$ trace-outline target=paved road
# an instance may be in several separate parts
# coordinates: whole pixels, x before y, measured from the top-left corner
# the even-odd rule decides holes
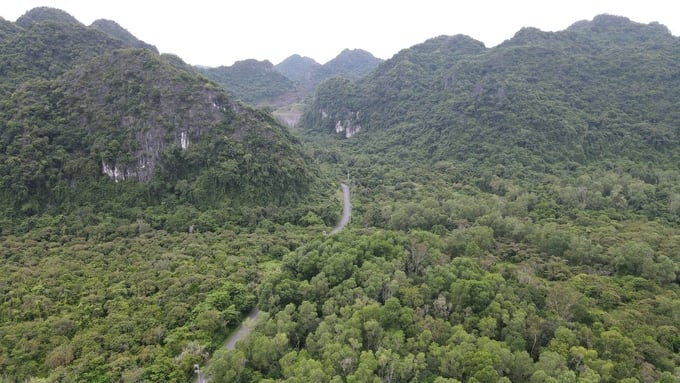
[[[230,336],[227,341],[224,347],[227,349],[233,350],[237,342],[245,338],[254,328],[258,321],[260,312],[258,308],[255,308],[241,324],[237,331]]]
[[[245,338],[255,327],[259,318],[260,311],[256,307],[241,324],[238,330],[229,337],[224,347],[227,349],[233,350],[237,342]],[[336,227],[331,231],[329,235],[335,234],[340,231],[349,223],[351,216],[351,204],[349,187],[345,184],[340,184],[343,192],[343,213],[340,221]],[[199,377],[196,380],[197,383],[208,383],[208,378],[201,373]]]
[[[349,187],[345,184],[340,184],[343,192],[343,212],[342,217],[340,221],[336,227],[331,231],[329,235],[335,234],[340,231],[348,224],[351,217],[351,204]]]
[[[237,342],[245,338],[255,327],[259,318],[260,310],[256,307],[242,322],[240,326],[227,340],[224,346],[225,349],[233,350]],[[210,379],[208,379],[201,370],[201,374],[196,378],[195,383],[208,383]]]

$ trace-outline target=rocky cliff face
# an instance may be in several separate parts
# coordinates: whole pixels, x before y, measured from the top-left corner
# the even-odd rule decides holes
[[[173,67],[148,50],[131,50],[127,51],[117,51],[99,58],[66,74],[60,84],[66,100],[82,110],[72,121],[76,129],[83,129],[89,135],[97,138],[95,145],[102,150],[100,154],[102,171],[116,181],[133,179],[142,182],[149,181],[158,165],[163,151],[173,145],[184,151],[208,131],[214,128],[234,114],[239,108],[212,84]]]

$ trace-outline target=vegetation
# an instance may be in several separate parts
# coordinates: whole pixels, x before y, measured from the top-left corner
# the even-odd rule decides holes
[[[311,232],[318,233],[335,222],[340,203],[313,193],[318,189],[331,192],[296,140],[266,112],[253,109],[230,99],[217,85],[193,72],[176,56],[160,56],[152,49],[123,48],[139,40],[110,36],[116,25],[106,24],[107,34],[72,21],[59,11],[40,9],[28,13],[31,23],[9,23],[0,56],[3,66],[2,86],[6,93],[0,104],[0,243],[3,270],[0,287],[0,379],[4,382],[42,381],[97,382],[129,381],[186,382],[195,362],[202,364],[256,302],[255,288],[265,272],[276,267],[273,262],[295,247]]]
[[[588,24],[578,24],[563,32],[547,33],[527,28],[496,48],[486,50],[482,44],[464,36],[439,37],[399,53],[365,78],[345,85],[339,92],[337,83],[324,83],[305,118],[306,127],[331,131],[337,118],[351,112],[355,124],[359,124],[371,139],[364,140],[391,149],[404,158],[429,161],[450,160],[460,163],[482,163],[493,166],[497,164],[522,171],[535,169],[544,174],[547,168],[573,167],[609,159],[625,158],[636,163],[676,164],[677,133],[673,127],[677,120],[678,80],[671,63],[678,59],[678,41],[661,25],[638,25],[625,19],[609,16],[600,16]]]
[[[526,29],[498,48],[488,49],[464,36],[440,37],[399,53],[362,80],[335,79],[322,84],[304,118],[308,141],[316,159],[335,166],[338,178],[349,172],[353,181],[354,227],[336,237],[311,241],[283,257],[280,271],[265,278],[259,289],[259,305],[268,313],[252,336],[233,351],[217,352],[211,370],[216,381],[422,382],[562,382],[678,381],[679,377],[677,310],[679,302],[678,216],[675,207],[678,143],[675,117],[677,80],[668,70],[677,54],[677,40],[659,25],[640,25],[621,18],[602,16],[555,34]],[[349,120],[366,130],[348,141],[331,135],[337,122]],[[631,67],[642,58],[648,65]]]
[[[179,58],[119,45],[124,41],[71,23],[38,16],[30,27],[0,21],[0,57],[4,94],[0,100],[0,256],[4,263],[0,280],[0,382],[188,382],[197,363],[213,382],[678,382],[680,378],[680,193],[677,62],[678,42],[662,25],[640,25],[619,17],[601,16],[554,34],[527,28],[493,50],[465,36],[439,37],[401,52],[362,79],[334,78],[321,85],[305,114],[301,140],[276,123],[270,113],[234,102],[217,85],[192,71]],[[12,53],[19,45],[43,44],[48,30],[73,35],[34,63]],[[321,234],[336,222],[341,210],[336,184],[342,179],[351,185],[353,211],[350,226],[332,237]],[[228,335],[254,306],[263,310],[256,329],[232,351],[221,346]],[[349,141],[333,133],[337,121],[349,121],[363,128]],[[107,42],[119,47],[101,53],[92,41]],[[106,176],[104,164],[119,170],[119,176]]]
[[[219,84],[226,90],[236,98],[253,105],[271,103],[284,95],[294,89],[294,82],[282,74],[274,70],[274,66],[267,60],[260,62],[251,58],[250,60],[239,61],[228,67],[222,66],[215,68],[208,68],[196,67],[197,71]]]
[[[239,61],[228,67],[223,66],[216,68],[195,67],[195,70],[222,86],[227,92],[237,99],[250,104],[260,106],[275,106],[283,110],[289,105],[302,101],[312,94],[318,85],[323,81],[332,77],[341,76],[353,78],[360,78],[366,75],[383,61],[365,51],[345,49],[334,59],[323,65],[317,63],[312,59],[293,55],[275,66],[268,61],[247,60]]]
[[[133,220],[146,210],[156,217],[154,227],[169,230],[185,230],[192,225],[190,215],[179,228],[168,220],[180,206],[188,206],[200,212],[219,208],[237,215],[241,208],[270,204],[273,209],[299,200],[314,184],[316,175],[298,142],[267,113],[248,108],[232,101],[214,84],[165,60],[150,50],[130,49],[99,55],[73,67],[54,79],[46,80],[38,78],[25,81],[3,104],[0,117],[0,163],[1,227],[5,232],[17,229],[13,219],[40,214],[72,214],[83,205],[114,216]]]
[[[128,31],[123,28],[114,21],[103,19],[98,19],[93,22],[90,27],[97,29],[115,38],[123,41],[126,45],[126,46],[138,48],[146,48],[157,52],[157,49],[153,46],[146,43],[138,39]]]
[[[344,49],[340,54],[325,64],[320,68],[319,73],[314,75],[319,82],[331,77],[338,76],[342,76],[352,78],[361,78],[367,75],[377,67],[383,60],[375,57],[369,52],[359,49]]]
[[[280,63],[275,66],[276,71],[282,74],[288,78],[296,82],[301,81],[310,76],[310,74],[319,69],[322,66],[313,59],[308,57],[303,57],[297,54],[295,54],[285,59]]]
[[[73,222],[70,217],[55,217],[51,224],[19,236],[3,235],[0,254],[3,260],[0,312],[0,379],[11,382],[42,376],[51,381],[113,382],[118,381],[185,382],[195,363],[203,363],[257,301],[254,290],[264,274],[281,255],[298,246],[304,237],[279,225],[263,223],[252,232],[225,231],[199,233],[172,233],[154,230],[142,219],[130,224],[108,220],[100,222]],[[98,214],[89,211],[91,221],[98,219]],[[87,212],[83,211],[83,219],[87,220]]]
[[[312,240],[283,257],[280,271],[267,276],[259,287],[259,306],[267,312],[254,333],[233,350],[217,350],[210,367],[212,382],[282,381],[355,382],[510,382],[568,382],[675,381],[678,362],[678,289],[674,274],[638,276],[622,266],[619,254],[612,275],[593,273],[591,268],[607,268],[592,261],[573,260],[572,255],[585,256],[584,248],[599,249],[603,244],[590,242],[592,237],[571,238],[562,256],[555,255],[560,238],[538,225],[524,224],[531,239],[514,244],[490,227],[477,222],[470,227],[439,234],[413,229],[408,233],[370,229],[356,230],[332,238]],[[648,251],[649,258],[659,254],[636,240],[623,242],[621,253]],[[648,258],[650,270],[665,268]]]

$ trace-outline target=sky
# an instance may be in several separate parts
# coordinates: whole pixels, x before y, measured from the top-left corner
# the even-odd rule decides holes
[[[382,59],[388,59],[401,50],[437,36],[463,34],[483,42],[488,47],[493,47],[510,38],[523,27],[534,27],[546,31],[564,30],[576,21],[587,20],[604,13],[623,16],[640,23],[658,22],[668,27],[673,35],[680,33],[677,2],[668,0],[564,0],[560,1],[540,0],[248,0],[176,0],[170,1],[132,0],[5,0],[0,8],[0,16],[12,22],[34,7],[45,6],[62,9],[87,25],[100,18],[113,20],[138,38],[157,47],[161,53],[174,53],[190,64],[210,66],[231,65],[236,61],[247,59],[268,60],[275,64],[294,54],[310,57],[323,64],[335,57],[344,49],[363,49]]]

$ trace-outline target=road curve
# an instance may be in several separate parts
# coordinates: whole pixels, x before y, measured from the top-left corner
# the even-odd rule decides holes
[[[343,193],[343,212],[341,220],[338,224],[329,234],[330,235],[334,234],[340,231],[348,224],[351,217],[351,204],[349,187],[343,183],[341,186]]]

